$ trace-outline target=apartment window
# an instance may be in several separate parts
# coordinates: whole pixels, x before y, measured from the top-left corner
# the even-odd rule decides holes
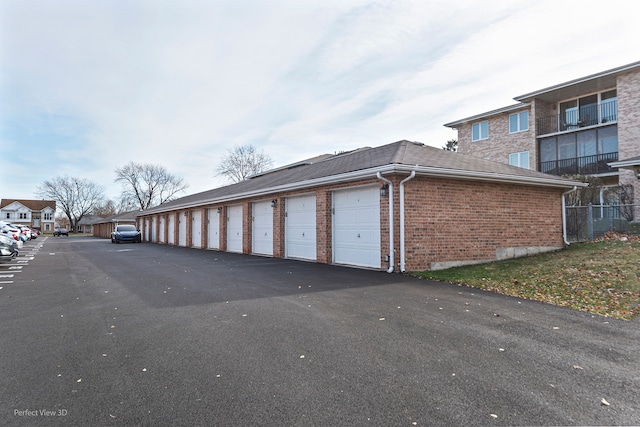
[[[529,163],[529,154],[528,150],[523,152],[513,153],[509,155],[509,163],[510,165],[528,169],[530,168]]]
[[[472,141],[476,141],[486,139],[488,138],[488,121],[484,121],[482,122],[476,123],[472,125]]]
[[[528,121],[529,117],[528,111],[523,111],[523,112],[511,114],[509,117],[509,133],[514,133],[528,130],[529,129],[528,125]]]
[[[44,213],[44,220],[46,221],[50,221],[54,218],[52,218],[52,214],[50,213]]]
[[[19,213],[19,219],[24,220],[22,219],[27,219],[27,213]]]
[[[7,212],[6,215],[6,219],[11,219],[11,213]]]

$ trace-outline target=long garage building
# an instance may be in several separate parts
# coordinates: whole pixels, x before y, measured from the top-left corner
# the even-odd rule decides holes
[[[258,174],[242,182],[183,197],[142,212],[136,217],[145,241],[163,244],[285,258],[392,271],[440,269],[460,265],[523,256],[564,247],[563,198],[565,193],[582,184],[572,180],[468,156],[409,141],[400,142],[333,155],[325,155]]]

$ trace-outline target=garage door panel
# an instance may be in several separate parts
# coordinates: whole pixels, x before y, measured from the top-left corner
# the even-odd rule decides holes
[[[202,214],[200,210],[196,211],[192,211],[191,215],[192,221],[192,227],[191,231],[192,237],[191,243],[193,247],[200,248],[202,245],[201,241],[202,231]]]
[[[253,253],[265,255],[273,255],[273,208],[270,201],[254,202],[253,209],[253,224],[252,237],[253,241],[252,248]]]
[[[159,241],[163,243],[165,242],[165,221],[166,221],[164,216],[161,216],[159,222]]]
[[[228,223],[227,228],[227,250],[230,252],[237,252],[242,253],[243,228],[242,227],[242,205],[238,205],[236,206],[229,206],[227,210],[227,219]]]
[[[178,229],[178,245],[181,246],[186,246],[187,238],[187,234],[186,236],[187,231],[186,220],[187,220],[186,216],[186,212],[179,212],[178,215],[178,222],[179,220]]]
[[[208,241],[207,239],[208,248],[215,249],[219,249],[220,245],[219,233],[220,225],[220,214],[217,209],[209,209],[208,212]]]
[[[175,215],[171,214],[172,215],[169,215],[167,220],[168,224],[168,244],[175,245]]]
[[[287,257],[311,260],[316,260],[316,200],[315,195],[309,195],[305,196],[286,198],[285,237],[285,253]]]
[[[366,187],[357,189],[338,191],[334,193],[333,202],[334,207],[333,230],[333,250],[335,263],[361,266],[366,267],[380,268],[380,211],[379,192],[377,187]]]

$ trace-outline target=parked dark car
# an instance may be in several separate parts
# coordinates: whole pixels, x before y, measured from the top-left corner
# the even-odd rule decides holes
[[[18,256],[17,242],[13,239],[4,234],[0,234],[0,262],[10,261]]]
[[[141,243],[141,232],[133,225],[118,225],[115,229],[111,234],[111,242],[113,243],[130,242]]]
[[[67,236],[69,235],[68,230],[65,228],[56,228],[54,231],[54,236],[63,236],[61,235]]]

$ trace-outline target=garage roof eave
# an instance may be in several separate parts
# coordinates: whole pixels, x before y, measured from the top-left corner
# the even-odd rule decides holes
[[[203,199],[189,203],[179,204],[163,209],[159,206],[146,211],[140,212],[139,216],[176,211],[207,205],[212,205],[238,201],[243,199],[263,196],[267,197],[277,193],[299,190],[310,189],[323,185],[342,183],[367,178],[375,178],[378,171],[382,173],[393,172],[393,165],[387,165],[378,167],[318,178],[280,185],[252,191],[233,194],[232,195]]]
[[[430,167],[415,165],[391,164],[347,173],[318,178],[251,191],[224,196],[198,200],[187,203],[173,205],[164,209],[160,206],[141,212],[136,216],[144,216],[161,213],[166,213],[209,205],[217,205],[237,201],[248,198],[263,197],[270,197],[274,194],[298,190],[311,189],[318,186],[343,183],[360,179],[375,178],[378,172],[387,175],[395,173],[410,173],[414,170],[417,175],[425,176],[486,181],[563,188],[583,187],[588,185],[583,183],[549,175],[549,177],[535,177],[486,172]]]
[[[412,171],[416,171],[416,175],[436,177],[446,177],[458,179],[466,179],[507,183],[533,185],[562,188],[585,187],[589,185],[587,184],[572,180],[551,175],[543,177],[537,176],[511,175],[499,173],[460,170],[419,166],[405,166],[397,169],[402,169],[402,172],[410,173]]]

